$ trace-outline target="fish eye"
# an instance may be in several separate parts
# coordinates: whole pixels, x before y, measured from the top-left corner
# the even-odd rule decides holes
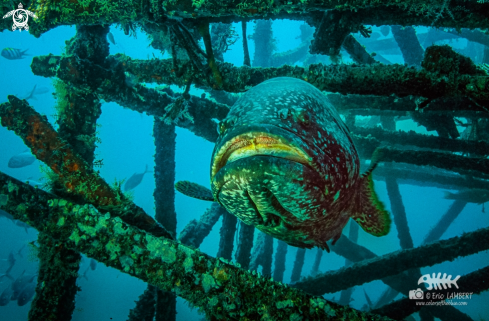
[[[294,119],[302,125],[307,126],[310,124],[310,116],[309,112],[302,108],[297,110],[296,111],[294,115]]]
[[[217,128],[218,134],[222,135],[223,134],[224,134],[226,130],[227,130],[234,124],[234,120],[232,119],[225,119],[218,123]]]
[[[288,108],[284,108],[280,110],[279,109],[278,114],[280,119],[284,120],[288,118],[290,114],[290,110]]]
[[[218,134],[222,135],[221,134],[225,131],[224,121],[222,121],[218,123],[217,126],[217,130]]]

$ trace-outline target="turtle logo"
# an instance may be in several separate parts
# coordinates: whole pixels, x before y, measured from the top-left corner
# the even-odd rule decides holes
[[[18,8],[9,12],[3,16],[3,19],[7,18],[11,16],[13,17],[13,22],[12,31],[14,31],[18,29],[21,33],[22,29],[29,30],[29,27],[27,23],[28,21],[28,16],[32,16],[34,18],[38,18],[33,12],[23,9],[23,7],[22,3],[19,3]]]

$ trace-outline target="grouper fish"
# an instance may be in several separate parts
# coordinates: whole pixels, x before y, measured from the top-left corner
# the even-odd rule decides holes
[[[291,78],[274,78],[258,85],[247,92],[234,104],[226,118],[218,124],[219,135],[213,152],[210,171],[211,189],[184,180],[175,184],[176,189],[186,195],[205,200],[217,202],[246,224],[254,226],[263,232],[294,246],[305,248],[319,247],[329,251],[327,241],[331,239],[335,242],[341,236],[342,230],[351,217],[367,232],[376,236],[382,236],[388,233],[391,221],[388,213],[374,192],[371,174],[376,165],[375,160],[368,171],[361,176],[359,157],[348,130],[337,112],[323,93],[305,81]]]

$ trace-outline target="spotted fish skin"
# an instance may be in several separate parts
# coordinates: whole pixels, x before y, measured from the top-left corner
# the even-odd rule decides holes
[[[211,188],[214,199],[245,223],[253,225],[260,230],[291,245],[306,248],[316,246],[328,249],[326,242],[331,239],[336,241],[351,216],[369,233],[380,236],[388,233],[390,221],[388,214],[375,196],[370,175],[360,176],[359,157],[346,126],[325,95],[307,82],[291,78],[275,78],[252,88],[235,103],[227,116],[219,125],[220,134],[213,153],[211,165]]]

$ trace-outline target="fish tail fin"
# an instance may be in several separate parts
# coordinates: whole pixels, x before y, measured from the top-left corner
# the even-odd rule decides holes
[[[379,199],[375,192],[372,176],[372,172],[379,162],[375,161],[367,172],[362,175],[357,183],[357,190],[354,199],[354,203],[351,217],[361,226],[363,230],[372,235],[377,236],[381,236],[385,235],[390,231],[391,219],[383,204]]]
[[[32,90],[28,96],[28,97],[25,98],[25,100],[34,99],[36,99],[34,95],[35,89],[36,91],[37,84],[35,85],[34,86]]]
[[[4,277],[6,277],[10,279],[11,281],[15,281],[15,278],[12,276],[11,276],[9,272],[11,271],[8,271],[4,274],[0,275],[0,280]]]
[[[153,171],[148,171],[148,164],[146,164],[145,171],[145,173],[153,173]]]

